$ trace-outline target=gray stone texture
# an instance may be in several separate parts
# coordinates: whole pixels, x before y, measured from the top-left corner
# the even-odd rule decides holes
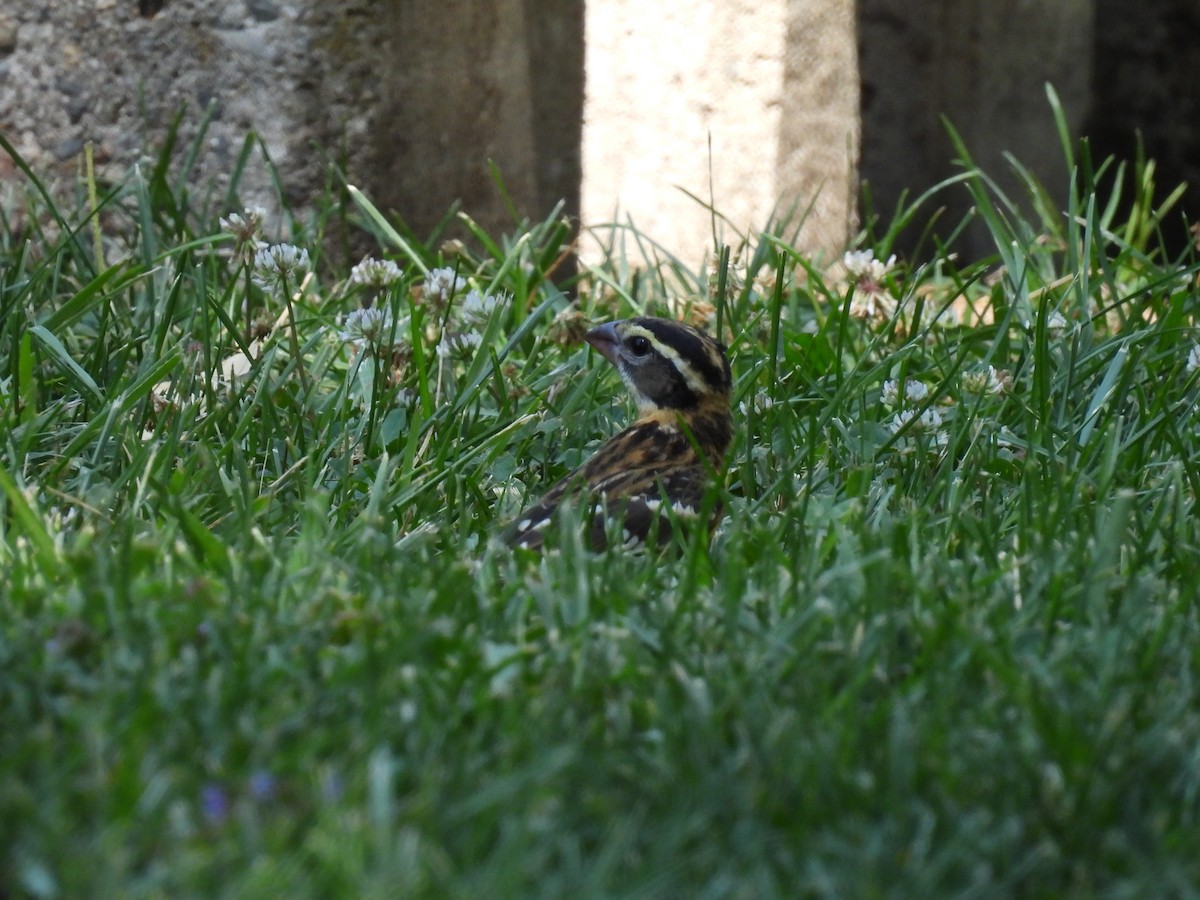
[[[462,199],[466,211],[490,230],[513,227],[488,164],[493,161],[519,213],[540,218],[563,199],[570,214],[579,215],[579,159],[583,74],[582,3],[547,0],[499,0],[454,4],[392,0],[388,3],[369,3],[370,8],[389,7],[380,30],[384,48],[330,46],[330,56],[348,65],[354,57],[368,52],[372,60],[363,73],[373,95],[371,102],[358,104],[362,113],[374,116],[365,148],[366,171],[388,175],[369,184],[373,200],[397,210],[420,231],[442,219],[453,200]]]
[[[202,146],[196,180],[221,184],[233,168],[248,129],[256,128],[283,167],[290,163],[292,129],[298,106],[294,90],[298,55],[289,39],[300,18],[295,11],[263,21],[243,2],[175,3],[152,18],[143,16],[133,0],[59,0],[53,4],[9,0],[0,31],[0,128],[30,165],[51,180],[69,180],[78,172],[84,143],[92,142],[101,179],[121,178],[132,162],[155,154],[176,114],[184,108],[178,139],[185,147],[197,134],[203,111],[212,104],[213,123]],[[250,191],[267,194],[267,177],[261,170],[250,178]]]
[[[861,136],[860,105],[861,90],[856,42],[855,3],[844,0],[787,0],[783,82],[780,98],[781,116],[776,189],[782,204],[793,204],[803,219],[799,242],[809,252],[829,258],[839,256],[858,225],[857,192]]]
[[[248,129],[258,132],[295,204],[311,201],[324,191],[328,161],[336,162],[381,208],[395,210],[420,234],[432,227],[457,200],[489,231],[513,227],[511,218],[488,170],[493,160],[517,209],[525,215],[542,216],[563,199],[569,212],[578,213],[579,140],[582,100],[582,5],[544,0],[444,3],[433,0],[139,0],[9,0],[0,16],[0,129],[36,171],[68,181],[76,176],[85,142],[93,143],[101,177],[117,178],[139,157],[155,154],[179,108],[186,107],[178,132],[181,146],[191,143],[210,104],[213,111],[193,180],[220,187],[233,169]],[[243,201],[273,206],[271,178],[259,165],[244,178]],[[6,157],[0,159],[0,178],[14,173]]]

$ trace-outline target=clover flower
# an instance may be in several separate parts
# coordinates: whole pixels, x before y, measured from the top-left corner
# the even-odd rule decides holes
[[[353,284],[368,287],[381,288],[386,287],[403,277],[400,269],[392,260],[380,260],[368,257],[356,264],[351,270],[348,280]]]
[[[686,305],[685,316],[686,321],[694,326],[702,329],[706,328],[712,323],[716,316],[717,307],[705,299],[694,299]]]
[[[220,229],[236,238],[233,257],[245,265],[252,264],[257,253],[265,244],[261,239],[261,235],[266,213],[261,207],[246,208],[242,213],[232,213],[227,217],[219,218]]]
[[[467,294],[461,306],[461,311],[464,319],[475,324],[482,324],[488,321],[496,310],[504,305],[508,298],[504,295],[482,295],[472,288]]]
[[[848,312],[851,317],[863,320],[885,321],[891,318],[897,307],[897,301],[889,294],[883,291],[874,291],[864,292],[860,291],[855,293],[851,301]]]
[[[962,389],[967,393],[979,395],[999,395],[1011,391],[1013,382],[1011,374],[1003,370],[997,370],[990,364],[987,368],[965,373],[962,377]]]
[[[853,290],[849,308],[849,316],[864,320],[886,321],[894,314],[898,306],[898,301],[883,284],[883,278],[895,267],[896,257],[894,253],[885,261],[876,259],[872,250],[847,251],[843,257],[843,264],[851,279]]]
[[[348,314],[339,333],[339,340],[360,347],[369,346],[378,351],[394,333],[399,341],[407,332],[407,318],[400,321],[394,330],[391,310],[372,307],[353,311]]]
[[[470,331],[463,333],[452,334],[448,332],[443,335],[436,348],[437,355],[442,359],[469,358],[482,343],[482,335],[475,331]]]
[[[232,213],[227,217],[219,218],[219,224],[222,230],[235,236],[240,242],[249,241],[260,237],[266,213],[262,207],[245,208],[241,214]]]
[[[895,445],[897,450],[904,455],[920,448],[935,452],[949,443],[949,437],[943,427],[943,417],[936,408],[931,407],[922,411],[912,408],[900,409],[888,424],[889,431],[894,435],[905,432]]]
[[[546,331],[547,338],[553,342],[563,345],[571,345],[581,343],[590,326],[586,315],[576,307],[570,306],[559,312],[549,324]]]
[[[466,287],[466,280],[456,275],[454,269],[446,267],[431,270],[425,278],[424,287],[425,298],[427,302],[435,306],[444,306],[453,296]]]
[[[514,400],[529,395],[530,389],[523,380],[521,367],[514,362],[506,362],[501,366],[502,382],[506,387],[508,398]]]
[[[272,293],[282,292],[295,287],[311,266],[308,251],[289,244],[276,244],[260,247],[255,254],[253,263],[252,280],[265,291]]]
[[[903,408],[896,412],[887,427],[893,435],[904,433],[896,442],[895,449],[902,454],[908,454],[918,449],[923,449],[928,452],[937,452],[949,443],[949,436],[943,427],[944,421],[941,413],[933,406],[922,411],[912,408]]]
[[[935,408],[931,407],[919,413],[914,409],[903,409],[896,413],[889,425],[890,431],[894,434],[909,426],[910,433],[932,435],[938,434],[944,422],[941,415]]]
[[[902,395],[899,383],[894,380],[886,380],[882,388],[882,400],[887,406],[895,408],[906,404],[919,404],[929,396],[929,388],[923,382],[915,380],[905,380]]]
[[[892,254],[886,262],[876,259],[873,250],[869,249],[855,251],[847,251],[843,257],[843,264],[848,272],[860,285],[866,282],[873,282],[878,283],[894,266],[896,262],[896,255]]]
[[[1189,374],[1200,368],[1200,344],[1194,344],[1188,354],[1186,365],[1186,370]]]
[[[738,408],[740,413],[745,417],[749,417],[751,413],[760,414],[764,413],[772,409],[774,403],[770,396],[764,392],[758,392],[753,395],[739,404]]]

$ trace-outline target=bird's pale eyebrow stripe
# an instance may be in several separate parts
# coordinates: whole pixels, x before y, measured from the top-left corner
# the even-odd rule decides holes
[[[719,388],[723,385],[728,386],[728,374],[724,357],[718,343],[705,333],[678,323],[665,323],[652,320],[644,326],[656,336],[660,344],[671,347],[698,372],[710,390]]]
[[[684,378],[687,385],[694,393],[701,394],[709,392],[712,388],[710,384],[689,360],[684,357],[677,349],[665,341],[651,329],[637,325],[630,325],[627,336],[642,336],[648,338],[659,353],[671,362]]]

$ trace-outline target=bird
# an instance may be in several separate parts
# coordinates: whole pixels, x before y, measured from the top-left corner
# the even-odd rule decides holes
[[[723,473],[725,456],[732,439],[731,391],[732,379],[726,346],[701,330],[679,321],[653,317],[638,317],[605,323],[588,331],[583,339],[617,369],[637,408],[637,419],[602,445],[585,463],[553,485],[543,496],[513,520],[502,536],[508,546],[542,550],[547,530],[559,506],[568,500],[577,506],[586,503],[588,540],[592,550],[604,550],[619,524],[623,544],[664,546],[671,540],[673,522],[686,527],[701,516],[706,486]],[[707,524],[710,535],[723,513],[718,504]]]

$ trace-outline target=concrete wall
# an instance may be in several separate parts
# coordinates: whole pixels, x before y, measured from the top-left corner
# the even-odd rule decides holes
[[[143,155],[155,153],[178,109],[186,107],[179,138],[186,147],[196,134],[202,111],[213,102],[216,116],[201,155],[197,180],[222,182],[233,166],[248,128],[257,128],[287,178],[304,103],[297,89],[297,73],[302,70],[292,35],[301,28],[301,15],[264,0],[251,2],[175,3],[153,18],[142,16],[137,3],[126,0],[60,0],[53,4],[20,0],[7,0],[0,15],[0,127],[26,160],[44,176],[68,179],[77,171],[84,142],[93,141],[101,178],[119,179]],[[269,181],[261,170],[250,185],[265,193]]]
[[[497,163],[516,207],[527,215],[543,215],[561,199],[577,214],[583,70],[581,4],[534,0],[298,0],[86,0],[7,0],[0,14],[0,128],[35,170],[72,179],[85,141],[94,142],[102,176],[118,178],[143,154],[155,154],[176,111],[186,104],[179,141],[190,144],[210,103],[216,104],[194,179],[222,185],[233,168],[248,128],[258,131],[295,202],[304,204],[322,192],[329,160],[336,163],[383,208],[396,210],[419,234],[428,231],[457,200],[488,230],[512,229],[511,218],[489,173],[489,159]],[[269,202],[272,181],[263,167],[254,167],[244,181],[246,202]]]
[[[651,4],[629,0],[587,4],[587,80],[583,153],[583,217],[585,225],[630,221],[688,264],[697,265],[715,240],[710,204],[727,220],[714,223],[718,239],[736,244],[738,235],[764,228],[773,211],[813,207],[804,224],[803,240],[813,251],[840,252],[856,214],[852,194],[858,142],[858,97],[852,5],[846,0],[667,0]]]
[[[385,49],[374,49],[361,40],[347,40],[349,29],[338,30],[340,43],[330,48],[339,66],[367,53],[370,59],[368,82],[379,97],[359,165],[365,187],[380,206],[393,208],[421,233],[437,222],[456,199],[489,231],[511,230],[514,226],[487,164],[493,160],[519,212],[541,218],[563,199],[568,213],[579,215],[579,161],[583,75],[583,4],[548,0],[472,0],[455,4],[426,0],[366,1],[374,16],[385,6],[381,30]]]
[[[490,231],[508,230],[512,220],[488,173],[488,159],[496,161],[520,215],[543,216],[561,199],[590,226],[627,215],[691,266],[712,244],[711,190],[727,240],[764,225],[773,209],[810,209],[799,242],[810,253],[835,256],[855,228],[859,173],[887,216],[904,188],[916,193],[956,171],[938,115],[951,117],[986,170],[1004,179],[1010,150],[1061,196],[1065,172],[1042,85],[1054,82],[1074,129],[1095,132],[1105,146],[1128,152],[1131,132],[1141,127],[1150,150],[1164,160],[1162,182],[1200,177],[1199,8],[1194,0],[1144,0],[1131,7],[1114,0],[743,0],[416,0],[6,0],[0,8],[0,129],[38,171],[69,186],[78,171],[83,143],[94,142],[102,176],[119,178],[140,155],[155,153],[181,104],[187,106],[179,136],[185,146],[197,132],[203,109],[215,106],[193,179],[220,185],[232,168],[247,129],[256,128],[297,204],[321,195],[330,158],[379,203],[425,233],[456,199]],[[261,167],[246,176],[244,200],[261,203],[272,183]],[[21,182],[10,161],[0,153],[0,189]],[[946,195],[949,222],[967,211],[966,194]],[[987,252],[986,240],[976,231],[967,252]]]

